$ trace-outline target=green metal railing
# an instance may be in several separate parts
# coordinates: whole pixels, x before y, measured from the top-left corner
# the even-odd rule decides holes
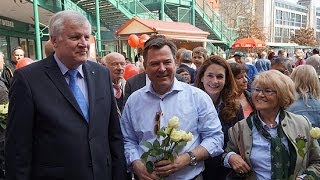
[[[123,13],[130,19],[135,16],[145,19],[158,19],[158,17],[157,13],[152,12],[147,9],[139,0],[107,0],[114,6]]]
[[[237,36],[236,32],[232,29],[228,28],[224,22],[223,22],[219,16],[210,6],[207,1],[203,0],[196,0],[196,8],[195,8],[201,16],[208,24],[212,29],[218,31],[218,32],[220,35],[220,39],[224,41],[228,42],[229,46],[232,43]]]

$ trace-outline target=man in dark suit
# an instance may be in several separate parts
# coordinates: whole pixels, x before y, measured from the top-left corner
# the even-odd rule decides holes
[[[6,161],[6,180],[56,180],[60,179],[69,180],[91,180],[124,179],[125,173],[125,166],[122,137],[119,124],[119,114],[117,113],[116,102],[114,98],[112,84],[109,71],[102,66],[88,60],[89,52],[89,37],[91,33],[91,26],[86,18],[80,13],[73,11],[60,11],[52,17],[49,24],[49,32],[55,53],[43,60],[20,69],[15,72],[9,94],[10,102],[6,139],[5,155]]]

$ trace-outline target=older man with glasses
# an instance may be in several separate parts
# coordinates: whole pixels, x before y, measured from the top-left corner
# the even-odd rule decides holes
[[[125,90],[124,92],[125,82],[126,84],[126,82],[124,78],[124,73],[126,65],[125,57],[121,54],[116,52],[111,52],[113,53],[110,53],[101,59],[101,63],[110,70],[111,75],[111,79],[113,83],[114,95],[116,99],[119,110],[122,112],[122,110],[124,105],[124,101],[123,99]]]

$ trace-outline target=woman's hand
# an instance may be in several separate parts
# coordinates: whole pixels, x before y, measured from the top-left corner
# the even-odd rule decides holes
[[[229,157],[229,163],[231,166],[236,172],[241,174],[250,172],[251,170],[250,166],[243,160],[241,156],[237,154],[234,154]]]

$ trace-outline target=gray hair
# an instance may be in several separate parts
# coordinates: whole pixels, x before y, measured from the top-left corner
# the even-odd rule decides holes
[[[70,10],[64,10],[66,11],[61,11],[57,13],[52,16],[49,22],[49,28],[48,28],[50,36],[59,36],[61,35],[64,28],[66,22],[69,21],[70,21],[75,24],[80,25],[88,25],[90,29],[90,34],[91,32],[91,25],[86,17],[82,14],[76,11]]]
[[[191,63],[192,61],[192,51],[188,50],[184,50],[183,52],[182,50],[181,57],[181,61],[185,63]]]
[[[4,54],[1,50],[0,53],[0,57],[4,58]]]

